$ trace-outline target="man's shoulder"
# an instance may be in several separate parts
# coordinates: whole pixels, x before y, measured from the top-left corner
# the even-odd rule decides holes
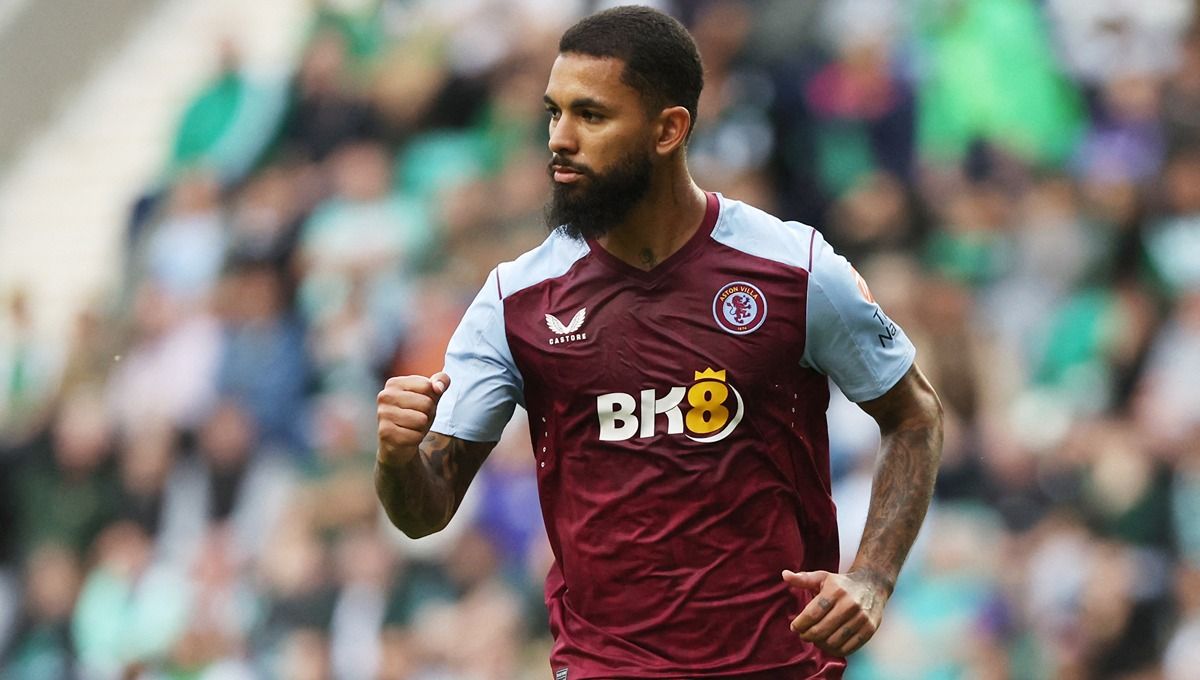
[[[714,240],[730,248],[752,256],[777,262],[811,271],[814,251],[825,242],[816,229],[803,223],[783,220],[759,208],[740,201],[721,196],[721,212],[712,234]]]
[[[500,263],[496,268],[497,288],[501,299],[540,283],[566,274],[576,263],[590,252],[590,246],[584,241],[575,239],[564,234],[561,229],[556,229],[538,246],[524,253],[512,261]]]

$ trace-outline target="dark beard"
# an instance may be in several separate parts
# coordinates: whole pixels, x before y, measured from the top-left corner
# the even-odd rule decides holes
[[[552,182],[552,196],[545,208],[545,220],[550,231],[560,227],[566,235],[577,240],[598,238],[625,220],[632,208],[648,193],[652,168],[649,156],[634,152],[617,162],[613,169],[601,176],[586,166],[570,164],[559,157],[551,162],[574,169],[586,177],[583,181],[570,184]],[[553,177],[553,168],[549,167],[549,174]]]

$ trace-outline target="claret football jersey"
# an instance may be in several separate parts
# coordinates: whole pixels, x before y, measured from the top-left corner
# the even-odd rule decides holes
[[[528,411],[542,513],[555,559],[544,590],[555,642],[550,663],[557,678],[838,677],[845,663],[796,638],[788,622],[807,602],[784,585],[779,572],[839,568],[835,507],[831,498],[826,415],[829,379],[855,402],[881,397],[913,363],[915,350],[903,331],[884,314],[857,273],[812,227],[783,221],[743,203],[709,193],[705,220],[686,245],[648,272],[627,265],[594,242],[575,240],[556,230],[541,246],[493,270],[449,343],[445,369],[453,381],[439,404],[432,430],[471,441],[496,441],[518,403]]]

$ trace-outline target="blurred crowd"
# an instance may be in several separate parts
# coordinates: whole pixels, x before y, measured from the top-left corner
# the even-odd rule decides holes
[[[548,677],[549,636],[540,587],[549,562],[524,423],[518,413],[446,532],[410,542],[383,519],[373,492],[374,397],[388,375],[437,372],[448,337],[490,268],[541,242],[548,156],[542,94],[559,35],[574,19],[609,3],[581,0],[330,0],[315,5],[301,56],[281,81],[243,70],[235,43],[220,44],[221,67],[183,109],[160,175],[131,201],[123,284],[80,311],[71,338],[46,342],[21,290],[0,292],[0,677],[14,680],[68,678],[498,679]],[[880,303],[910,334],[947,410],[947,443],[934,506],[874,642],[853,658],[847,678],[1101,678],[1182,680],[1200,677],[1200,15],[1193,0],[715,0],[658,2],[692,29],[705,61],[707,82],[688,159],[700,186],[815,226],[864,273]],[[830,407],[833,472],[847,562],[862,527],[878,435],[872,421],[837,394]]]

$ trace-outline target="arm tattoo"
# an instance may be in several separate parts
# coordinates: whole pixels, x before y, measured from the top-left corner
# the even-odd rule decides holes
[[[377,494],[392,523],[413,538],[429,535],[445,527],[459,506],[470,483],[495,443],[472,442],[431,432],[420,445],[417,454],[406,463],[399,465],[376,463],[375,482]]]
[[[880,459],[875,471],[867,519],[854,569],[865,574],[891,592],[900,569],[918,533],[931,500],[942,447],[941,409],[932,388],[928,388],[927,399],[920,393],[920,385],[928,386],[923,377],[916,373],[917,381],[907,386],[906,394],[896,400],[903,404],[888,404],[876,414],[883,431]],[[918,408],[913,408],[913,404],[923,404]]]

